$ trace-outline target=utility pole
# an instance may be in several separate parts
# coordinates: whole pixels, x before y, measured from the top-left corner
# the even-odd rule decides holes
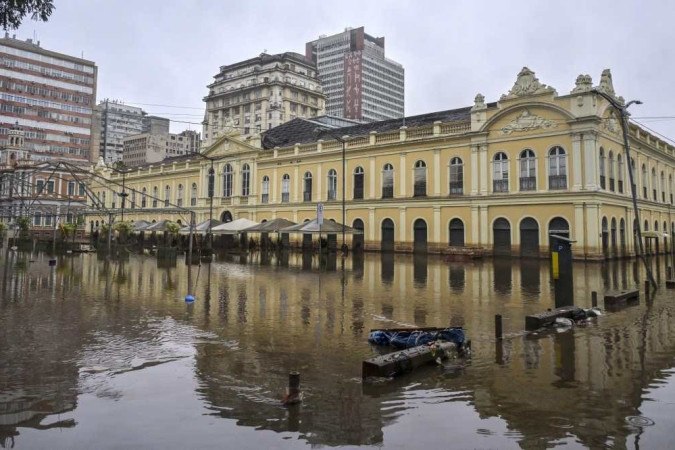
[[[623,105],[619,104],[616,99],[604,92],[595,89],[590,91],[602,97],[609,102],[612,107],[619,113],[621,121],[626,159],[628,167],[628,171],[635,218],[635,228],[638,240],[638,256],[642,261],[645,267],[647,277],[652,285],[656,288],[657,284],[654,278],[651,268],[644,251],[644,247],[641,229],[641,223],[637,201],[636,186],[634,180],[633,166],[632,159],[630,155],[630,146],[628,132],[629,127],[628,118],[630,114],[626,109],[633,104],[642,104],[641,100],[633,100]]]

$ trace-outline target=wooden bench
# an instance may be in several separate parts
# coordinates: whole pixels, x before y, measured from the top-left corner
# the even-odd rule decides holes
[[[615,310],[628,305],[635,304],[639,303],[639,290],[635,289],[627,290],[609,292],[605,293],[604,298],[604,305],[606,310]]]
[[[545,327],[553,324],[557,318],[562,317],[572,319],[574,315],[580,312],[581,308],[570,306],[555,308],[539,314],[529,315],[525,317],[525,327],[527,331],[530,331]]]
[[[391,377],[398,376],[405,373],[410,372],[419,367],[433,362],[439,357],[444,360],[447,357],[448,353],[456,351],[456,345],[451,342],[439,342],[435,345],[423,345],[371,358],[363,361],[362,366],[362,377]]]

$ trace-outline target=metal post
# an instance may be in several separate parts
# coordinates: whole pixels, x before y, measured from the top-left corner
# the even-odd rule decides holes
[[[342,143],[342,251],[344,256],[346,250],[345,231],[346,219],[346,182],[345,184],[346,176],[346,142],[343,138]]]
[[[107,244],[108,256],[110,256],[111,252],[112,231],[113,224],[112,223],[112,215],[110,212],[108,215],[109,220],[108,225],[108,235]]]
[[[596,291],[592,291],[591,296],[592,303],[592,307],[597,307],[598,296]]]
[[[211,159],[211,166],[208,173],[208,187],[209,205],[210,203],[209,212],[209,224],[208,228],[209,242],[209,251],[212,251],[213,247],[212,223],[213,211],[213,201],[215,185],[215,172],[213,166],[213,159]]]
[[[495,315],[495,338],[500,341],[503,337],[503,332],[502,315],[498,314],[499,315]]]
[[[191,210],[190,215],[191,215],[190,220],[189,238],[188,249],[188,258],[189,264],[191,267],[192,263],[193,239],[193,234],[195,218],[195,212]]]
[[[125,190],[125,180],[126,172],[122,172],[122,193],[119,195],[122,197],[121,202],[121,221],[124,222],[124,216],[125,202],[127,194]]]

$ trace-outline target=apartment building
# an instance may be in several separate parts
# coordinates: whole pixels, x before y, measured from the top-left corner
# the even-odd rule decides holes
[[[183,134],[162,133],[162,134],[144,133],[130,136],[124,138],[124,149],[122,162],[128,167],[138,166],[143,164],[159,162],[167,158],[186,155],[191,152],[194,141],[190,137]]]

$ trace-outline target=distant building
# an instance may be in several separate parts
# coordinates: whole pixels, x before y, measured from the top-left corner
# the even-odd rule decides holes
[[[142,130],[143,133],[160,134],[166,134],[170,132],[170,119],[155,116],[148,115],[143,117]]]
[[[186,130],[178,134],[188,140],[188,153],[199,153],[201,146],[201,133],[193,130]]]
[[[126,166],[131,167],[151,163],[159,162],[166,158],[185,155],[189,153],[193,140],[188,136],[182,134],[175,134],[167,133],[159,134],[144,133],[130,136],[124,138],[124,153],[122,161]]]
[[[213,83],[208,86],[210,92],[204,99],[206,106],[203,134],[204,144],[209,145],[228,132],[236,130],[245,138],[272,128],[297,117],[315,117],[324,114],[324,96],[317,74],[315,64],[308,61],[300,54],[288,52],[274,55],[263,53],[260,56],[226,66],[222,66]]]
[[[116,101],[111,101],[106,99],[97,106],[97,114],[100,118],[100,129],[94,133],[100,135],[100,154],[104,159],[106,163],[113,163],[122,159],[124,144],[124,139],[128,136],[142,133],[144,129],[144,113],[141,108],[127,105]]]
[[[355,29],[348,28],[342,33],[330,36],[322,36],[318,39],[306,44],[306,58],[316,65],[326,98],[326,114],[341,117],[371,122],[404,117],[404,69],[402,65],[385,57],[385,37],[376,38],[366,34],[363,26]]]
[[[10,130],[17,122],[25,134],[25,145],[34,160],[46,161],[55,158],[77,161],[94,159],[92,138],[93,112],[96,96],[97,68],[94,62],[45,49],[31,39],[24,41],[6,35],[0,39],[0,145],[7,143]]]

